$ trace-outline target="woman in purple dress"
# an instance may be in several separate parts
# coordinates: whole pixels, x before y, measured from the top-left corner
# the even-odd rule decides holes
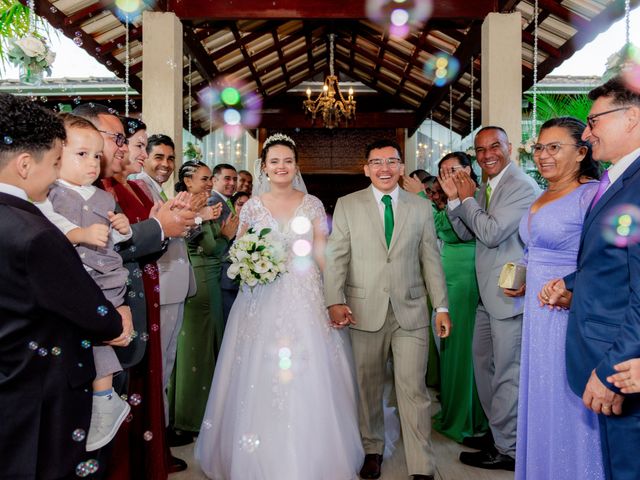
[[[597,416],[583,407],[582,400],[571,391],[566,378],[565,357],[565,341],[568,317],[568,311],[540,305],[537,295],[545,283],[554,278],[560,278],[575,270],[583,221],[598,187],[599,170],[591,155],[591,146],[580,138],[586,125],[577,119],[564,117],[547,121],[540,130],[538,143],[534,145],[533,156],[539,172],[548,181],[548,188],[533,204],[520,224],[520,235],[526,245],[525,256],[527,267],[525,305],[523,323],[517,433],[516,480],[566,480],[580,478],[595,480],[604,478],[600,449]],[[524,287],[518,291],[504,290],[507,295],[515,296],[524,294]]]

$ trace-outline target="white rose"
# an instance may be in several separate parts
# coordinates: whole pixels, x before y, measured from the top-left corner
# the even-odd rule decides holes
[[[234,264],[230,265],[227,271],[227,276],[231,279],[235,279],[235,277],[237,277],[240,272],[240,266],[236,263],[232,263]]]
[[[259,252],[255,252],[251,254],[251,259],[253,262],[257,262],[261,260],[261,255]]]
[[[259,274],[263,274],[269,271],[273,266],[273,264],[267,260],[263,259],[259,260],[254,266],[254,268],[255,272]]]
[[[236,259],[240,262],[248,258],[249,257],[248,253],[244,250],[238,250],[236,253]]]
[[[252,276],[246,280],[246,284],[250,287],[253,287],[257,285],[258,281],[258,280],[256,277]]]
[[[18,45],[28,57],[32,57],[43,56],[46,54],[46,48],[43,42],[36,38],[32,37],[25,37],[15,41],[16,45]]]
[[[271,282],[275,280],[277,274],[278,273],[274,271],[270,271],[266,273],[265,273],[263,277],[267,282]]]

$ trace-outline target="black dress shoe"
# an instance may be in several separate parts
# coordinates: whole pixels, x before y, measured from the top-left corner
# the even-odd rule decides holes
[[[488,450],[494,448],[494,440],[490,430],[485,434],[478,437],[466,437],[462,440],[462,444],[467,447],[478,450]]]
[[[365,456],[364,463],[360,472],[360,477],[363,479],[376,479],[380,477],[381,473],[381,466],[383,459],[382,455],[378,454],[366,454]]]
[[[175,473],[183,471],[187,469],[187,463],[183,460],[172,455],[169,458],[168,472],[171,473]]]
[[[434,476],[432,475],[426,475],[419,474],[415,475],[412,475],[412,479],[415,480],[434,480]]]
[[[504,470],[513,471],[515,470],[515,460],[511,457],[500,453],[493,449],[476,452],[461,452],[459,458],[461,462],[467,465],[479,468],[494,470],[500,469]]]
[[[190,432],[168,428],[167,431],[167,441],[170,447],[177,447],[187,445],[194,442],[194,433]]]

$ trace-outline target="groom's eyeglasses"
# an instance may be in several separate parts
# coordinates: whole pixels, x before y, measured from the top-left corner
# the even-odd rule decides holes
[[[368,160],[368,163],[371,167],[378,168],[382,167],[385,163],[391,168],[397,168],[402,162],[400,158],[394,157],[383,159],[379,158],[375,158]]]

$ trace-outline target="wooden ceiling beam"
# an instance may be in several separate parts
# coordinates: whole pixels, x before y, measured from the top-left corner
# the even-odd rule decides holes
[[[250,33],[240,37],[240,39],[210,53],[213,62],[231,53],[237,49],[242,45],[243,46],[259,38],[264,35],[268,34],[280,24],[274,21],[269,21],[261,25]],[[233,26],[239,32],[236,21],[229,25],[230,32]]]
[[[321,72],[324,69],[318,69],[314,68],[310,70],[309,67],[306,63],[304,63],[294,68],[289,71],[289,76],[293,77],[299,73],[304,71],[309,70],[309,75],[306,75],[305,78],[310,78],[314,75]],[[265,91],[267,91],[274,86],[280,83],[282,79],[276,78],[272,80],[263,84]],[[277,91],[281,93],[281,90]],[[272,93],[270,96],[274,94]]]
[[[348,49],[352,48],[356,53],[373,62],[378,62],[378,57],[374,54],[363,48],[357,45],[353,46],[341,38],[337,38],[336,43]],[[403,69],[387,62],[381,61],[381,66],[402,78],[405,74]],[[432,87],[425,78],[423,82],[414,82],[426,90]],[[379,76],[378,69],[373,69],[374,75],[377,79]],[[406,63],[409,65],[414,65],[409,62]],[[365,66],[361,65],[358,65],[359,68]]]
[[[460,44],[454,55],[460,63],[460,70],[457,76],[453,81],[454,85],[469,67],[471,57],[476,57],[480,53],[481,47],[481,22],[476,22],[470,28],[467,39],[464,43]],[[435,109],[440,103],[448,92],[448,88],[437,88],[433,87],[429,92],[421,106],[416,113],[416,116],[418,121],[414,128],[408,133],[412,136],[427,116],[429,112]]]
[[[262,83],[253,63],[246,49],[245,45],[241,41],[241,37],[236,24],[231,27],[231,31],[235,38],[242,55],[245,61],[245,65],[248,67],[257,86],[258,91],[260,92],[263,97],[266,97],[266,91],[263,87]]]
[[[100,50],[100,54],[105,55],[109,54],[118,49],[123,48],[126,41],[126,35],[124,34],[115,38],[106,43],[99,46]],[[142,40],[142,26],[137,27],[133,26],[129,33],[129,42],[131,43],[137,40]]]
[[[196,40],[193,35],[193,28],[187,25],[183,25],[184,32],[183,39],[183,46],[184,52],[188,57],[190,56],[203,80],[209,83],[213,82],[215,76],[219,74],[218,70],[211,60],[211,59],[200,41]]]
[[[284,55],[282,49],[280,45],[279,38],[277,31],[277,29],[272,30],[272,35],[274,42],[274,46],[278,56],[280,65],[285,81],[286,85],[289,86],[290,84],[290,79],[286,67],[286,63],[284,60]],[[297,36],[291,35],[292,38]],[[297,38],[301,38],[298,35]]]
[[[100,13],[105,10],[108,6],[101,2],[97,2],[82,9],[69,16],[64,19],[64,24],[70,26],[77,25],[83,23],[87,18],[91,18],[96,12]],[[113,2],[109,2],[107,3],[113,4]]]
[[[303,2],[296,0],[280,0],[275,3],[258,0],[244,0],[240,2],[224,1],[209,1],[195,2],[179,0],[168,0],[166,5],[167,11],[173,11],[180,19],[206,18],[212,20],[237,19],[325,19],[329,20],[348,19],[366,19],[366,0],[307,0]],[[464,0],[452,0],[444,2],[434,2],[434,8],[430,18],[454,18],[472,20],[481,20],[490,12],[495,11],[495,0],[475,0],[471,2]]]
[[[539,0],[539,6],[542,10],[559,18],[565,22],[572,25],[577,31],[588,30],[591,22],[578,15],[573,13],[554,0]]]
[[[380,84],[384,84],[392,88],[397,90],[397,85],[392,84],[384,80],[388,80],[383,76],[375,76],[375,70],[367,66],[361,65],[357,67],[366,73],[369,73],[373,77],[375,81],[366,80],[358,75],[355,71],[349,70],[348,71],[355,79],[372,88],[381,94],[390,95],[392,98],[396,96],[396,93],[390,93],[385,90],[381,89]],[[416,100],[416,102],[422,102],[424,98],[408,90],[403,90],[401,93]],[[348,66],[348,57],[336,52],[336,59],[339,59]],[[403,102],[408,108],[415,109],[415,105],[413,105],[400,98],[399,101]]]

